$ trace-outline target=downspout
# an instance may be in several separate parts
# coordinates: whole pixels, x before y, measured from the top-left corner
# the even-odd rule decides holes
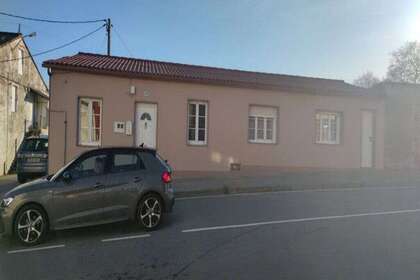
[[[9,71],[7,72],[6,91],[6,98],[5,102],[6,106],[5,114],[6,128],[6,132],[5,151],[5,160],[3,165],[4,167],[3,174],[6,175],[7,173],[7,169],[8,152],[9,132],[9,118],[8,120],[9,112],[9,104],[10,86],[9,82],[10,80],[9,75]]]

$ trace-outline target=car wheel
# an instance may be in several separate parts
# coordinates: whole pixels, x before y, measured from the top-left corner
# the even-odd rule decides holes
[[[154,194],[148,194],[142,198],[139,204],[137,212],[137,220],[140,226],[146,230],[153,230],[157,228],[161,224],[162,218],[163,208],[163,204],[161,199],[158,195]]]
[[[30,246],[35,245],[41,243],[44,239],[48,231],[48,221],[47,216],[42,208],[36,205],[28,205],[20,209],[17,215],[15,220],[14,227],[15,236],[19,242],[26,246]]]
[[[26,180],[26,176],[23,174],[17,174],[17,178],[18,182],[22,184],[23,182],[24,184]]]

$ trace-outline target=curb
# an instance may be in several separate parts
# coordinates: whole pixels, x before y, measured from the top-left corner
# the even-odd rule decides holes
[[[374,189],[409,188],[413,188],[417,187],[412,185],[408,186],[395,186],[355,185],[350,185],[346,186],[341,186],[337,187],[331,186],[317,186],[313,187],[299,186],[272,186],[250,187],[233,187],[225,186],[217,188],[187,191],[175,191],[175,198],[201,197],[199,196],[224,195],[234,194],[249,193],[262,193],[279,192],[283,191],[287,192],[294,191],[323,191],[346,190],[353,190]]]

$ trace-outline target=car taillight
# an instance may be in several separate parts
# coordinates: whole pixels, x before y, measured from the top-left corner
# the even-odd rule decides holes
[[[162,179],[163,183],[170,183],[172,181],[171,174],[169,172],[165,171],[162,175]]]

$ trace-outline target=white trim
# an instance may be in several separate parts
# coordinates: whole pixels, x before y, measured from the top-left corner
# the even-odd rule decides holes
[[[102,100],[98,98],[96,98],[80,97],[78,103],[78,123],[79,121],[78,130],[78,143],[79,145],[90,146],[100,146],[101,144],[102,132],[102,113],[103,111]],[[99,127],[94,127],[90,121],[92,120],[93,111],[93,107],[92,106],[93,102],[98,102],[100,106],[99,123]],[[81,120],[81,109],[80,105],[82,101],[88,103],[88,126],[82,127]],[[88,129],[88,137],[90,140],[86,142],[83,142],[81,138],[81,130],[83,129]],[[99,129],[99,141],[92,141],[92,129]]]
[[[187,139],[189,144],[192,145],[205,145],[207,144],[208,134],[208,102],[200,101],[189,101],[188,104],[187,128]],[[204,105],[205,107],[205,116],[204,114],[205,121],[204,126],[205,124],[204,131],[204,141],[202,140],[198,140],[199,134],[199,118],[204,116],[199,116],[199,105]],[[190,129],[194,129],[194,140],[189,140],[189,135]],[[190,117],[194,117],[195,119],[195,127],[191,128],[190,125]],[[190,106],[192,103],[195,107],[195,114],[193,115],[190,114]]]
[[[341,139],[341,113],[324,111],[316,112],[315,118],[316,124],[315,131],[316,135],[316,144],[324,144],[335,145],[340,144]],[[336,136],[334,141],[332,138],[332,122],[335,117],[335,124]],[[323,126],[323,122],[327,122],[325,130]],[[318,129],[319,131],[319,138],[318,135]],[[319,124],[317,123],[319,120]]]
[[[277,141],[277,134],[276,130],[277,126],[277,109],[273,107],[274,108],[269,108],[270,110],[266,107],[255,105],[251,105],[248,116],[248,131],[247,138],[250,143],[258,143],[275,144]],[[258,139],[258,119],[262,119],[263,123],[263,139]],[[267,121],[272,118],[272,139],[267,139]],[[254,126],[252,129],[250,126],[250,119],[252,116],[254,119]],[[249,136],[250,130],[254,130],[254,136],[252,140]]]
[[[23,49],[19,48],[17,51],[18,55],[18,58],[17,63],[18,61],[17,70],[19,75],[23,75],[24,61],[23,56],[24,58],[24,53]]]
[[[17,85],[13,83],[10,83],[10,97],[8,101],[9,103],[10,108],[10,112],[15,113],[13,112],[17,112],[18,108],[18,95],[19,89]]]

